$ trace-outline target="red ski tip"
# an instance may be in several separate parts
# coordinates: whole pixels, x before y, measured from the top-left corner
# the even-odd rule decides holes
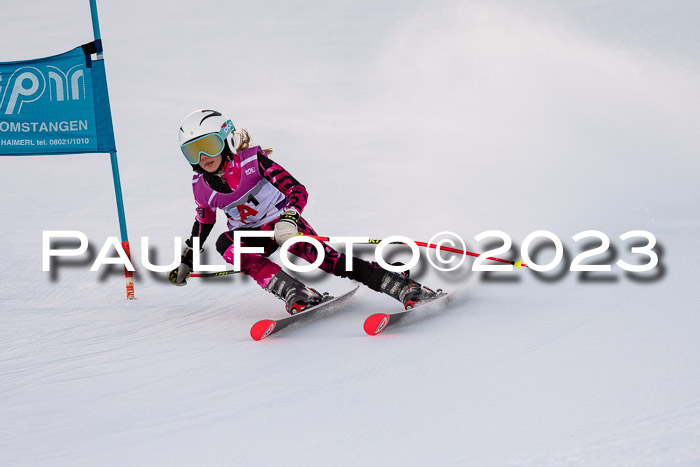
[[[364,329],[367,334],[372,335],[376,335],[382,332],[385,328],[389,322],[390,318],[388,314],[378,313],[370,316],[365,320],[364,325]]]
[[[277,323],[273,320],[261,320],[254,324],[251,328],[250,332],[251,336],[255,341],[259,341],[269,336],[274,329]]]

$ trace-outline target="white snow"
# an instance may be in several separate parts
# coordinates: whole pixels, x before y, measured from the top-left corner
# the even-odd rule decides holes
[[[136,301],[125,301],[124,279],[118,267],[91,274],[90,264],[106,239],[119,233],[108,155],[1,157],[0,329],[0,465],[684,465],[700,465],[700,328],[698,275],[700,108],[700,6],[693,1],[367,2],[102,1],[98,4],[130,241],[137,268]],[[311,199],[304,214],[321,235],[371,236],[405,235],[423,242],[444,229],[458,233],[472,252],[499,245],[473,240],[480,231],[499,229],[513,237],[512,258],[529,232],[544,229],[555,233],[566,245],[565,261],[553,272],[474,273],[471,258],[455,273],[436,273],[423,257],[414,274],[427,285],[447,289],[455,298],[448,307],[426,309],[398,328],[371,339],[361,328],[368,315],[398,309],[394,301],[362,287],[346,310],[262,342],[251,341],[248,328],[258,319],[285,316],[282,303],[242,276],[192,280],[180,289],[140,266],[140,237],[149,237],[157,264],[171,262],[174,236],[188,236],[194,214],[189,169],[177,147],[178,122],[193,109],[214,107],[227,114],[307,186]],[[3,4],[1,62],[54,55],[93,40],[88,1],[40,1]],[[567,264],[584,249],[570,237],[590,228],[607,233],[614,247],[597,262],[646,261],[617,236],[640,228],[656,235],[661,265],[646,274],[566,272]],[[42,272],[41,241],[44,230],[81,230],[91,239],[91,256],[57,262],[52,273]],[[302,275],[308,283],[334,294],[349,290],[352,283],[316,272]],[[223,265],[212,245],[225,226],[221,217],[208,244],[207,261]],[[535,259],[545,264],[554,254],[546,247]],[[359,248],[361,256],[372,259],[374,248]]]

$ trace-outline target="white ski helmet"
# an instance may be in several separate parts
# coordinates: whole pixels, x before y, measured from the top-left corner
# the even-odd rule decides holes
[[[234,133],[235,129],[234,125],[226,115],[214,110],[203,109],[192,112],[181,123],[179,135],[180,150],[191,165],[195,166],[199,164],[202,154],[212,157],[218,156],[224,150],[226,143],[231,151],[235,153]]]

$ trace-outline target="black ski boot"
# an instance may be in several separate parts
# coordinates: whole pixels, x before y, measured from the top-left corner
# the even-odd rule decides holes
[[[265,289],[286,302],[286,310],[290,315],[294,315],[309,307],[318,304],[325,297],[313,289],[307,287],[302,283],[281,270],[270,280],[270,282]]]
[[[370,262],[357,258],[352,258],[353,271],[346,271],[346,263],[349,259],[343,254],[337,263],[333,273],[338,276],[352,279],[367,285],[370,289],[387,294],[401,302],[407,310],[421,303],[433,300],[441,296],[441,290],[434,291],[410,279],[408,271],[401,273],[387,271],[374,262]],[[394,263],[393,266],[404,265],[401,263]]]
[[[406,310],[413,308],[422,303],[434,300],[440,296],[440,289],[436,292],[424,286],[409,278],[407,273],[400,273],[387,271],[383,274],[380,291],[402,302]]]

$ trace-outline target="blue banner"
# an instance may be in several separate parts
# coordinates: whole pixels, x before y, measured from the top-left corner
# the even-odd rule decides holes
[[[14,62],[0,63],[0,155],[35,155],[100,153],[116,151],[101,44],[100,40],[55,56],[39,59]]]

